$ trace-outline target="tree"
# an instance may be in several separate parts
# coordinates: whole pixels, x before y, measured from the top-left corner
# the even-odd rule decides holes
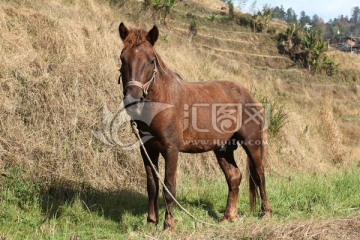
[[[356,24],[360,22],[360,9],[358,5],[356,8],[355,6],[352,10],[352,21]]]
[[[272,14],[271,16],[272,18],[281,19],[280,9],[277,5],[276,7],[272,8]]]
[[[339,15],[337,18],[331,19],[326,23],[321,19],[319,15],[315,14],[311,17],[306,14],[305,11],[301,11],[300,16],[297,16],[294,10],[290,7],[285,13],[283,6],[280,7],[278,6],[271,8],[271,18],[276,18],[285,21],[290,24],[298,23],[302,28],[306,27],[308,31],[312,27],[318,31],[320,31],[320,35],[328,39],[337,40],[336,42],[340,43],[340,39],[347,35],[350,36],[360,37],[360,6],[356,6],[351,9],[351,18],[345,15]]]
[[[256,13],[256,7],[257,1],[255,0],[256,1],[252,2],[249,8],[249,12],[255,15]]]
[[[286,22],[290,24],[293,23],[297,23],[297,16],[295,12],[292,8],[290,8],[287,10],[286,17]]]
[[[319,34],[323,37],[325,37],[327,33],[327,26],[322,18],[319,18],[314,25],[313,25],[315,29],[316,29],[321,33]]]
[[[284,12],[284,8],[281,4],[281,7],[279,7],[277,6],[271,9],[271,17],[274,18],[279,19],[285,21],[287,21],[287,15],[285,11]]]
[[[286,17],[286,13],[284,8],[282,4],[280,7],[280,11],[281,19],[285,21]]]
[[[299,22],[302,27],[303,27],[307,24],[310,24],[311,22],[311,20],[309,16],[307,15],[306,15],[305,11],[301,11],[300,14]]]
[[[234,19],[235,15],[234,10],[234,5],[232,0],[227,0],[226,2],[228,6],[229,10],[229,19]]]
[[[310,24],[313,26],[315,26],[319,20],[321,18],[316,14],[314,14],[311,20]]]

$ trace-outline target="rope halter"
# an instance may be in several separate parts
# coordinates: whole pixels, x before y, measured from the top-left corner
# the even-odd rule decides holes
[[[143,95],[145,99],[153,82],[155,82],[156,76],[159,70],[158,69],[157,64],[159,64],[160,70],[161,75],[166,76],[167,74],[162,67],[159,61],[157,54],[155,52],[155,59],[153,73],[150,79],[145,83],[144,84],[138,81],[134,80],[129,81],[124,87],[124,92],[126,92],[127,88],[132,87],[137,87],[141,89],[142,89]],[[120,84],[121,80],[121,73],[118,80],[118,84]]]
[[[124,89],[125,93],[129,87],[136,87],[141,88],[143,92],[144,98],[146,97],[150,88],[152,84],[155,80],[158,69],[155,60],[155,67],[154,65],[153,73],[149,81],[148,81],[144,84],[138,81],[132,80],[127,83]]]

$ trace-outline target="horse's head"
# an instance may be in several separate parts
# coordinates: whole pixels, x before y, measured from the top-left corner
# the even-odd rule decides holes
[[[128,113],[130,111],[139,113],[140,109],[139,108],[138,103],[143,103],[148,93],[148,92],[156,77],[158,60],[154,47],[153,47],[158,38],[159,32],[157,27],[155,26],[148,32],[138,29],[128,29],[122,22],[119,27],[119,33],[124,45],[120,56],[121,64],[121,69],[120,69],[122,80],[124,99],[125,106],[127,107]]]

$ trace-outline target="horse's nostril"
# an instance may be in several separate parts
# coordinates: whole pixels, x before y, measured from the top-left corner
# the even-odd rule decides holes
[[[126,106],[127,105],[132,103],[136,100],[130,95],[126,95],[123,99],[123,100]]]
[[[144,102],[145,100],[144,96],[139,96],[133,97],[133,96],[129,94],[130,95],[125,96],[123,99],[123,100],[125,107],[130,107],[128,106],[136,105],[136,104]]]

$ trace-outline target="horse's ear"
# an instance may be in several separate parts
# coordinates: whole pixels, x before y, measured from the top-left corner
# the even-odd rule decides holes
[[[147,37],[146,37],[149,42],[153,45],[154,45],[157,40],[159,35],[159,31],[157,27],[154,25],[152,29],[148,32]]]
[[[129,31],[126,27],[122,21],[121,24],[119,26],[119,30],[120,38],[124,41],[128,35],[129,33]]]

